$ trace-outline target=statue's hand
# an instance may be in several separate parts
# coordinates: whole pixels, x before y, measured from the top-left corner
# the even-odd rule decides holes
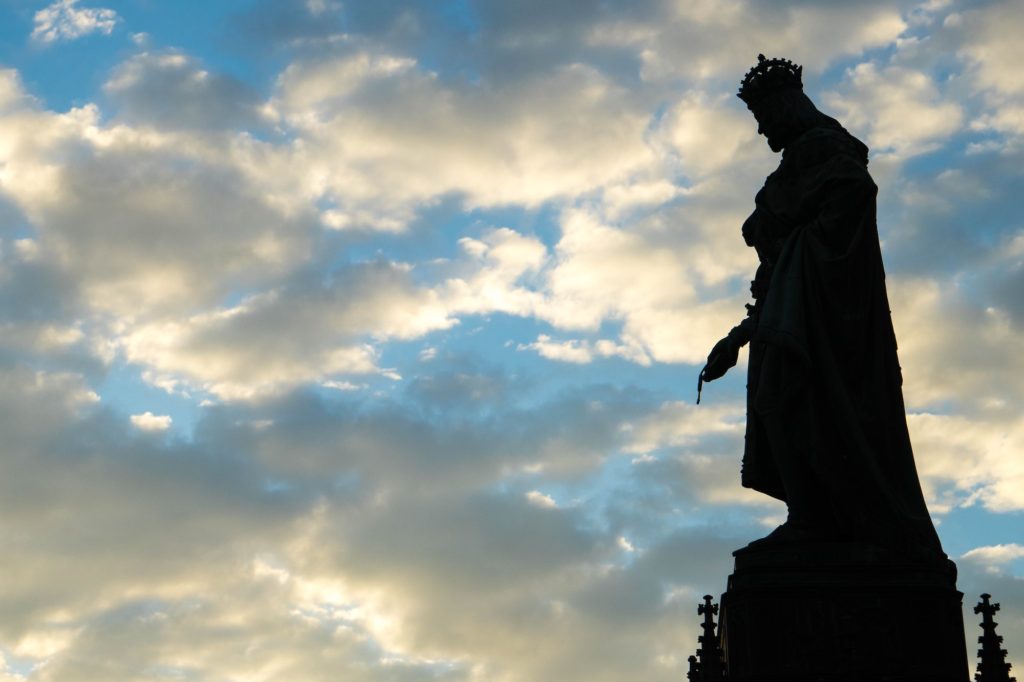
[[[703,381],[708,382],[713,381],[721,377],[732,367],[736,365],[740,346],[727,336],[717,342],[709,354],[707,362],[700,375]]]

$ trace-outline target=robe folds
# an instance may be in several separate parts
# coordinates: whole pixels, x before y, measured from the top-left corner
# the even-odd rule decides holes
[[[743,233],[749,244],[756,247],[762,264],[752,285],[756,302],[743,325],[751,339],[748,372],[747,430],[741,484],[788,502],[780,473],[781,458],[795,458],[808,470],[825,505],[823,521],[841,537],[915,553],[942,554],[920,487],[906,421],[896,340],[890,314],[876,221],[876,186],[867,170],[867,147],[838,126],[812,128],[786,147],[779,168],[769,176],[755,200],[756,209]]]

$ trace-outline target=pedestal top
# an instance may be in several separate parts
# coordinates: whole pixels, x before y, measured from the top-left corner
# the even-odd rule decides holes
[[[945,588],[954,587],[957,573],[955,564],[947,558],[921,560],[874,545],[851,542],[816,542],[789,544],[771,547],[745,548],[733,552],[736,566],[730,580],[730,586],[738,587],[749,581],[756,583],[770,582],[811,584],[838,581],[849,583],[869,582],[875,584],[931,586]]]

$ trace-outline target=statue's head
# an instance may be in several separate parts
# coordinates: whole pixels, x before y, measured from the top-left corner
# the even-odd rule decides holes
[[[802,89],[802,67],[784,59],[766,59],[762,53],[758,58],[758,64],[751,68],[743,79],[737,96],[745,102],[757,121],[759,134],[764,135],[773,151],[779,152],[799,135],[815,125],[821,115]]]

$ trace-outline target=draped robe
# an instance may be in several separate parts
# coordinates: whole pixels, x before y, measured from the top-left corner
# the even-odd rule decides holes
[[[922,495],[907,428],[895,334],[892,325],[876,223],[876,187],[867,170],[867,147],[838,126],[812,128],[786,147],[779,168],[769,176],[755,200],[755,210],[743,231],[762,261],[752,286],[755,301],[746,320],[734,331],[749,339],[747,427],[741,484],[789,503],[780,474],[780,458],[797,458],[809,471],[825,505],[820,514],[839,539],[862,541],[913,552],[942,553]]]

